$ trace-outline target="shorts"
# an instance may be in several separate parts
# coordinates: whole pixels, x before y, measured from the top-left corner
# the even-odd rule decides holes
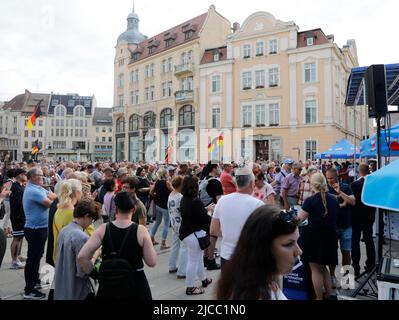
[[[351,251],[352,249],[352,229],[350,226],[349,228],[343,229],[337,229],[337,232],[340,245],[340,249],[344,251]]]

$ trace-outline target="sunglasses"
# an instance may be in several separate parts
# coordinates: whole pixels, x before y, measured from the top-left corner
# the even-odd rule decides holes
[[[287,223],[291,223],[300,226],[306,226],[307,224],[307,220],[303,221],[302,221],[298,218],[297,211],[295,208],[291,208],[288,210],[281,210],[278,216],[277,217],[278,220],[281,220]]]

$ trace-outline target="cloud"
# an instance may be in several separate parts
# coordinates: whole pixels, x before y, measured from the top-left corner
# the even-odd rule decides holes
[[[109,1],[105,0],[68,0],[51,1],[47,0],[0,0],[0,23],[0,100],[10,99],[27,88],[33,91],[49,92],[54,91],[62,93],[74,92],[84,95],[96,94],[99,106],[113,106],[113,76],[114,48],[118,35],[126,30],[126,18],[132,7],[132,0]],[[217,11],[232,22],[236,21],[242,24],[249,15],[257,11],[268,11],[278,19],[285,21],[293,21],[303,30],[321,27],[326,34],[334,34],[336,42],[341,47],[349,39],[356,39],[359,59],[361,65],[396,62],[399,45],[392,36],[396,29],[396,14],[398,7],[395,0],[365,0],[351,1],[343,0],[329,1],[301,0],[265,2],[264,0],[247,0],[244,7],[228,0],[174,0],[166,1],[160,0],[146,1],[136,0],[136,11],[140,18],[140,31],[150,37],[207,11],[209,5],[215,4]]]

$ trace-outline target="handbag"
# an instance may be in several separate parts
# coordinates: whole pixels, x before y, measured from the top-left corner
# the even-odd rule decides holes
[[[153,200],[151,200],[150,203],[147,214],[149,217],[154,218],[156,217],[156,208],[155,201]]]
[[[198,241],[200,246],[201,250],[203,250],[207,249],[210,245],[210,236],[211,235],[207,234],[203,237],[198,238],[194,231],[194,234]]]

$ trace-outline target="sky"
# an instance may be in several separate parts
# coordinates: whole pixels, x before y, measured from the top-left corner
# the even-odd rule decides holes
[[[7,101],[27,89],[33,92],[47,93],[54,92],[63,94],[76,93],[85,96],[95,95],[98,107],[113,107],[113,66],[116,41],[118,36],[126,30],[126,19],[133,6],[133,0],[0,0],[0,101]],[[282,0],[278,1],[250,0],[241,3],[233,0],[135,0],[135,11],[140,19],[140,30],[144,35],[151,37],[192,18],[206,12],[211,4],[215,5],[217,11],[231,22],[243,23],[248,16],[258,11],[267,11],[279,20],[295,22],[302,31],[321,27],[325,34],[334,34],[336,43],[341,47],[350,39],[355,39],[357,46],[360,65],[399,63],[399,42],[396,34],[399,3],[394,0]]]

